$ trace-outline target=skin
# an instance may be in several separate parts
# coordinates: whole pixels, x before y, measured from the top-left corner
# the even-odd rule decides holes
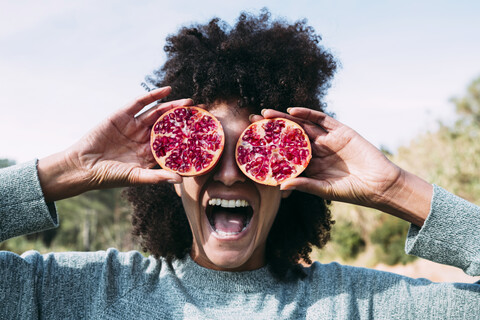
[[[227,136],[224,154],[215,169],[207,175],[194,178],[184,178],[172,172],[151,169],[155,164],[149,145],[150,129],[157,118],[166,111],[176,106],[193,104],[189,98],[156,105],[141,115],[137,115],[144,107],[168,95],[171,87],[164,87],[139,97],[101,123],[75,144],[66,150],[39,160],[38,165],[39,180],[47,203],[80,194],[89,190],[163,182],[177,183],[176,190],[182,198],[194,236],[192,257],[199,264],[211,269],[238,271],[255,269],[265,264],[265,241],[276,214],[281,197],[288,196],[291,189],[308,192],[330,200],[341,201],[374,208],[394,215],[421,227],[429,212],[433,189],[429,183],[395,165],[377,149],[355,131],[323,113],[303,108],[291,108],[287,114],[272,110],[264,110],[261,115],[248,115],[248,109],[238,109],[228,101],[219,101],[209,109],[221,121]],[[263,118],[284,117],[297,122],[304,128],[312,143],[313,157],[306,171],[306,177],[299,177],[283,183],[280,188],[259,185],[244,177],[237,167],[234,158],[234,147],[239,135],[248,124]],[[208,199],[212,197],[230,199],[247,199],[254,209],[254,217],[246,232],[234,239],[221,239],[214,236],[208,228],[204,213]]]
[[[76,143],[66,150],[39,160],[38,165],[39,179],[47,202],[54,201],[74,196],[90,190],[160,182],[167,181],[173,183],[181,182],[181,176],[164,170],[148,170],[157,164],[156,163],[150,150],[149,140],[151,127],[160,115],[173,107],[193,104],[192,99],[185,99],[157,105],[140,115],[136,116],[143,108],[152,103],[167,96],[171,91],[170,86],[154,90],[134,100],[102,122]]]
[[[184,177],[182,183],[175,185],[176,192],[181,197],[194,238],[191,255],[196,264],[212,269],[218,270],[241,271],[257,269],[265,265],[265,255],[266,239],[277,213],[282,197],[287,197],[291,191],[282,191],[277,187],[268,186],[256,183],[246,177],[237,166],[235,158],[235,146],[240,135],[250,123],[249,118],[250,113],[248,109],[238,109],[235,101],[219,101],[209,107],[209,111],[221,122],[225,133],[225,146],[221,159],[212,171],[204,175],[196,177]],[[247,200],[252,207],[254,213],[251,221],[247,228],[238,235],[221,236],[212,229],[205,213],[208,201],[213,198],[240,200]]]
[[[306,171],[306,177],[299,177],[284,182],[281,186],[281,190],[295,189],[317,195],[326,199],[350,203],[373,208],[389,213],[416,225],[422,226],[429,213],[433,189],[432,185],[419,177],[397,166],[389,160],[378,149],[352,129],[323,113],[304,108],[289,108],[287,114],[273,110],[263,110],[262,114],[265,118],[284,117],[302,125],[311,141],[313,157]],[[263,118],[259,116],[253,116],[250,120],[255,121]]]

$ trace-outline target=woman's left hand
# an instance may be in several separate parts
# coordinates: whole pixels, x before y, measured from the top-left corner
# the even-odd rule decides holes
[[[262,115],[266,118],[283,117],[299,123],[305,130],[312,144],[312,158],[303,176],[290,179],[281,184],[281,189],[295,189],[317,195],[326,199],[346,202],[378,209],[395,215],[418,225],[422,224],[429,211],[432,192],[432,186],[422,179],[402,169],[385,157],[383,153],[354,130],[321,112],[304,108],[290,108],[288,114],[269,109],[263,111]],[[262,116],[252,116],[251,121],[260,120]]]

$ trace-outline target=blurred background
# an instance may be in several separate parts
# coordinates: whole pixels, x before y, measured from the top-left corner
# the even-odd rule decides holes
[[[163,63],[165,38],[183,26],[198,22],[205,23],[215,16],[233,24],[241,11],[256,13],[266,6],[274,17],[282,17],[291,22],[305,18],[322,38],[322,45],[330,50],[341,63],[326,100],[329,112],[335,113],[337,119],[352,127],[379,148],[396,163],[470,201],[480,204],[480,35],[480,1],[367,1],[234,1],[113,1],[0,1],[0,167],[43,157],[68,147],[97,123],[135,97],[145,92],[141,84],[146,76]],[[325,250],[313,252],[313,258],[325,262],[334,261],[392,271],[414,277],[425,277],[437,281],[476,281],[459,270],[441,266],[406,255],[403,250],[408,224],[370,209],[334,203],[332,209],[336,222],[330,243]],[[122,199],[120,189],[92,192],[57,203],[61,220],[60,228],[45,233],[16,238],[0,243],[0,250],[11,250],[20,253],[33,248],[42,252],[70,250],[97,250],[114,247],[124,250],[139,249],[130,235],[129,207]]]

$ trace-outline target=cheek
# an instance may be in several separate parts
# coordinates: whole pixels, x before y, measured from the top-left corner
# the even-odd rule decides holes
[[[194,182],[193,178],[184,178],[182,183],[174,187],[179,190],[179,191],[184,209],[192,231],[194,235],[194,238],[198,238],[199,227],[201,222],[200,216],[199,193],[200,187]]]
[[[183,177],[183,183],[175,185],[175,189],[177,193],[182,199],[183,201],[188,203],[193,201],[198,203],[201,191],[207,179],[205,175],[198,177]]]
[[[190,220],[194,216],[195,216],[198,209],[198,198],[199,196],[197,191],[198,187],[192,181],[188,181],[192,178],[184,178],[182,184],[175,184],[175,188],[177,195],[181,197],[182,203],[185,211]]]
[[[209,174],[198,177],[183,177],[183,183],[175,185],[175,189],[182,200],[183,205],[186,213],[189,218],[196,220],[199,218],[199,214],[201,210],[201,202],[203,194],[205,184],[209,178]]]
[[[275,219],[277,213],[279,208],[282,197],[282,194],[278,187],[274,187],[261,185],[258,188],[262,196],[261,203],[261,216],[268,226],[272,226],[271,225]]]

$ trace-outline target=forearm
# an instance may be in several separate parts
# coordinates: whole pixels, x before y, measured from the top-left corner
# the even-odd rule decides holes
[[[27,163],[22,164],[0,170],[0,242],[13,237],[34,232],[38,232],[58,226],[58,220],[56,210],[54,204],[45,202],[37,175],[36,162],[32,161]]]
[[[424,224],[421,228],[412,225],[409,231],[406,247],[407,253],[440,263],[455,266],[461,268],[468,274],[474,276],[480,275],[480,232],[478,227],[480,224],[480,207],[450,193],[438,186],[433,186],[434,188],[430,214]]]
[[[428,216],[430,212],[433,190],[432,185],[419,177],[404,170],[402,170],[400,175],[396,182],[386,191],[379,195],[378,200],[373,207],[384,212],[391,214],[418,226],[421,227]]]

